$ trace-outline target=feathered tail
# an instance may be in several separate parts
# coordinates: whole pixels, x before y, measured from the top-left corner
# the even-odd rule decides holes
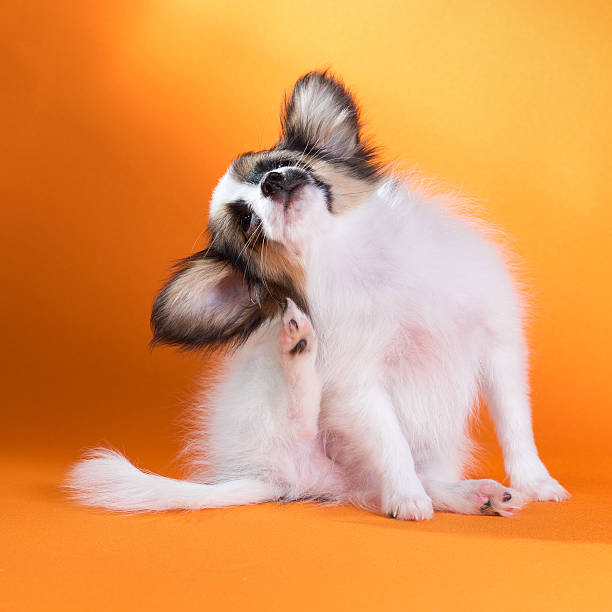
[[[274,499],[275,493],[273,486],[261,480],[244,478],[216,484],[205,484],[169,478],[142,471],[134,466],[128,459],[116,451],[100,448],[90,452],[87,457],[74,465],[70,470],[64,484],[72,498],[84,504],[117,511],[132,512],[161,511],[175,509],[191,509],[211,508],[260,503]]]

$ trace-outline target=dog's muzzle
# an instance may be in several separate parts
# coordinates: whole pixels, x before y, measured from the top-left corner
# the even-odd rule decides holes
[[[266,175],[261,183],[261,190],[263,195],[271,198],[276,202],[283,204],[286,208],[290,204],[292,196],[299,188],[310,182],[309,176],[304,170],[292,168],[283,172],[275,171],[271,171]]]

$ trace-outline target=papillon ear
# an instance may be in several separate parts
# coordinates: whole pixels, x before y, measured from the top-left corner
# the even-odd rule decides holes
[[[281,140],[283,146],[308,153],[310,151],[323,151],[333,158],[348,158],[361,152],[359,111],[353,97],[340,81],[324,72],[309,72],[296,82],[290,98],[286,100],[284,111],[281,118]]]
[[[151,326],[153,333],[152,344],[166,344],[188,348],[213,348],[227,344],[241,344],[266,318],[265,307],[251,299],[251,293],[243,275],[233,269],[229,264],[205,250],[179,262],[175,271],[155,300],[151,317]]]

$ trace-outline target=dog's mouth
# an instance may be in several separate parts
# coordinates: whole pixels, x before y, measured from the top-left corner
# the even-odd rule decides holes
[[[280,196],[278,200],[273,198],[275,202],[282,205],[286,213],[294,202],[300,199],[307,184],[310,184],[307,182],[304,183],[299,185],[284,193],[278,195]]]

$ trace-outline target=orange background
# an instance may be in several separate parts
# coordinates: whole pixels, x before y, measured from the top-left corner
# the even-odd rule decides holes
[[[498,609],[612,609],[612,533],[610,369],[611,322],[612,14],[608,2],[347,2],[95,1],[6,3],[1,13],[0,74],[2,92],[1,189],[3,427],[1,431],[0,609],[207,609],[454,610],[477,606]],[[236,153],[271,145],[277,134],[281,95],[302,72],[328,65],[358,92],[370,130],[386,156],[479,196],[488,220],[508,232],[533,292],[530,338],[535,429],[543,459],[575,497],[565,505],[532,504],[513,520],[439,515],[427,524],[398,523],[351,508],[321,508],[298,504],[131,517],[108,515],[68,505],[56,487],[69,463],[86,447],[109,441],[144,466],[171,475],[181,473],[173,459],[180,447],[177,419],[203,365],[195,356],[147,348],[149,307],[171,261],[201,247],[210,190]],[[500,456],[486,419],[480,434],[488,451],[482,473],[502,479]]]

